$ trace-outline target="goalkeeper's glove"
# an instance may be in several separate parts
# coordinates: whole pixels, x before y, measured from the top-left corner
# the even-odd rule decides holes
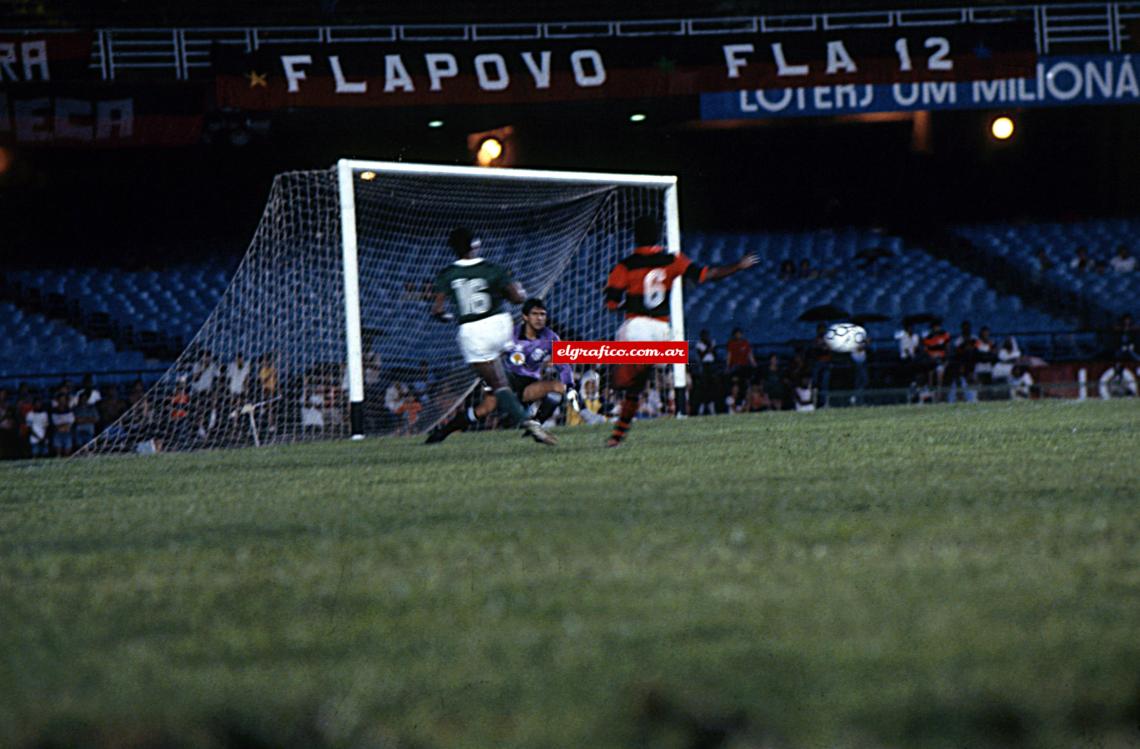
[[[455,315],[450,312],[445,311],[432,315],[436,320],[443,323],[449,323],[455,321]]]
[[[580,412],[581,408],[581,405],[578,393],[574,388],[567,388],[565,395],[565,398],[571,409],[575,412]]]

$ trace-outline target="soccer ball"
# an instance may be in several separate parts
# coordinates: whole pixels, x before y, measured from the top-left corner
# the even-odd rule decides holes
[[[867,339],[867,333],[863,327],[850,323],[837,323],[830,326],[824,335],[824,339],[828,347],[833,351],[839,353],[851,353],[864,345]]]

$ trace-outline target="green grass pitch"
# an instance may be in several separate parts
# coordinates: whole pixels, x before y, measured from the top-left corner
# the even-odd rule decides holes
[[[637,423],[623,448],[605,451],[600,428],[560,429],[561,445],[548,449],[507,433],[463,434],[435,448],[400,439],[0,467],[0,746],[181,747],[837,747],[1138,746],[1140,736],[1140,403],[1050,402],[842,410]]]

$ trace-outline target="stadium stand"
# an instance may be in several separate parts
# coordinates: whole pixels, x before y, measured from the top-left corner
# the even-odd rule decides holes
[[[698,262],[715,264],[729,261],[751,251],[763,259],[757,271],[735,276],[718,285],[693,287],[686,295],[686,328],[691,337],[706,327],[718,341],[726,340],[731,329],[740,326],[751,341],[762,342],[801,340],[814,336],[814,325],[796,321],[801,312],[816,305],[835,304],[854,313],[879,313],[892,319],[867,326],[879,347],[894,346],[892,338],[902,316],[924,312],[942,317],[949,326],[970,318],[976,327],[987,324],[997,333],[1020,331],[1051,332],[1073,329],[1073,322],[1028,306],[1017,296],[999,293],[983,276],[971,274],[896,237],[859,229],[795,233],[733,234],[686,234],[684,252]],[[790,260],[797,274],[790,278],[780,278],[780,265]],[[806,278],[799,274],[800,262],[807,259],[812,269]]]
[[[137,371],[149,366],[144,356],[140,351],[117,351],[111,339],[92,340],[74,328],[60,321],[49,319],[38,313],[27,314],[14,304],[0,301],[0,378],[19,377],[37,382],[35,375],[54,375],[60,373]]]
[[[1026,224],[997,223],[960,227],[956,232],[994,260],[1002,260],[1019,270],[1040,287],[1044,294],[1068,296],[1079,298],[1085,307],[1115,315],[1131,312],[1140,292],[1140,272],[1116,273],[1109,264],[1121,245],[1131,249],[1140,233],[1140,220],[1116,219],[1069,223],[1054,222]],[[1091,267],[1082,270],[1069,267],[1078,247],[1086,247]],[[1041,251],[1050,267],[1042,268],[1037,259]],[[1109,321],[1102,316],[1101,323]]]

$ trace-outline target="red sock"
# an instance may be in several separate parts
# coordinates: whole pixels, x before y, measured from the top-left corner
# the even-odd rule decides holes
[[[639,403],[639,395],[627,392],[623,400],[620,414],[611,436],[611,440],[616,441],[620,441],[624,438],[637,411]]]

